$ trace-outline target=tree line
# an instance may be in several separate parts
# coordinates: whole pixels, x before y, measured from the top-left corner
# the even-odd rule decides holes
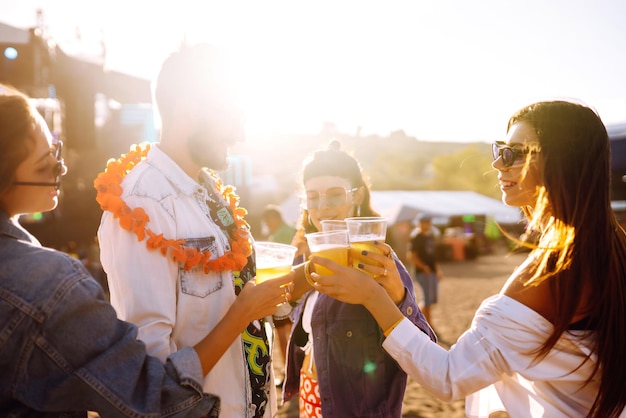
[[[501,195],[497,185],[497,173],[492,169],[491,144],[484,142],[461,143],[453,142],[436,142],[424,141],[407,135],[402,131],[393,132],[384,137],[376,135],[364,136],[343,134],[331,129],[326,129],[315,135],[274,135],[261,138],[251,138],[236,147],[234,152],[247,156],[251,162],[253,176],[270,176],[277,180],[281,194],[277,200],[285,198],[298,186],[300,179],[300,172],[303,160],[314,151],[328,145],[330,141],[336,139],[342,144],[342,149],[357,158],[368,176],[373,190],[441,190],[472,191],[500,200]]]

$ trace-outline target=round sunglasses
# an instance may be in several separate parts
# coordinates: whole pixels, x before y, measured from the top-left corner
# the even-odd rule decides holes
[[[502,142],[496,142],[492,144],[492,153],[494,161],[501,157],[504,167],[511,167],[515,162],[531,152],[530,148],[520,149],[514,148],[506,145]]]
[[[53,186],[59,188],[61,184],[61,177],[67,173],[67,168],[64,163],[64,160],[62,156],[63,143],[60,139],[55,145],[55,149],[50,153],[56,158],[57,162],[53,167],[52,171],[55,178],[54,182],[13,182],[13,185],[30,186]]]
[[[309,210],[318,210],[323,207],[330,207],[332,208],[341,206],[347,203],[348,193],[353,193],[360,188],[355,188],[347,189],[343,187],[331,187],[324,194],[314,190],[306,191],[305,195],[301,197],[301,203],[303,208]]]

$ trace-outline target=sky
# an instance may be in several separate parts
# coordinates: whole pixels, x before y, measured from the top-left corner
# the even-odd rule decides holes
[[[257,137],[276,133],[317,134],[326,122],[335,124],[341,133],[385,136],[399,129],[420,140],[466,142],[503,140],[508,116],[523,106],[539,100],[563,99],[580,101],[596,109],[606,124],[626,122],[626,39],[626,0],[528,0],[521,2],[494,0],[389,0],[247,1],[179,0],[167,3],[148,0],[77,1],[73,0],[1,0],[0,22],[26,28],[36,25],[36,10],[41,7],[48,32],[61,45],[71,48],[79,31],[85,44],[98,45],[103,38],[106,46],[106,68],[153,79],[162,60],[183,40],[210,42],[228,49],[238,61],[246,107],[248,132]]]

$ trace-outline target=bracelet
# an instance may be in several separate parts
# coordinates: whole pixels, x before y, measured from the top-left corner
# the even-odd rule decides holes
[[[316,285],[315,284],[315,282],[312,277],[309,269],[310,261],[307,261],[305,264],[304,268],[305,278],[308,283],[312,286]]]
[[[293,306],[289,303],[283,303],[278,306],[276,313],[272,316],[275,322],[276,321],[283,321],[289,318],[290,318],[291,313],[293,310]]]
[[[404,317],[402,317],[392,325],[386,330],[383,333],[385,337],[388,337],[391,332],[403,321]]]

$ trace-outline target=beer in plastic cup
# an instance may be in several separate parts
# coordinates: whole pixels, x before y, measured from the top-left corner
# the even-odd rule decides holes
[[[374,241],[385,242],[387,227],[387,222],[386,218],[380,217],[354,217],[345,219],[346,225],[348,226],[349,238],[353,263],[353,267],[358,268],[358,264],[368,263],[370,261],[362,257],[362,251],[374,252],[380,254],[383,252],[374,245]]]
[[[254,246],[256,257],[256,268],[257,272],[255,282],[258,284],[270,279],[282,276],[288,274],[291,270],[294,258],[297,248],[294,246],[278,243],[270,242],[255,242]]]
[[[308,234],[306,236],[311,253],[317,256],[329,259],[341,265],[348,266],[348,253],[349,247],[348,234],[348,230],[335,230],[333,231],[325,231]],[[329,270],[319,265],[315,265],[315,271],[321,275],[329,275],[334,274]]]

